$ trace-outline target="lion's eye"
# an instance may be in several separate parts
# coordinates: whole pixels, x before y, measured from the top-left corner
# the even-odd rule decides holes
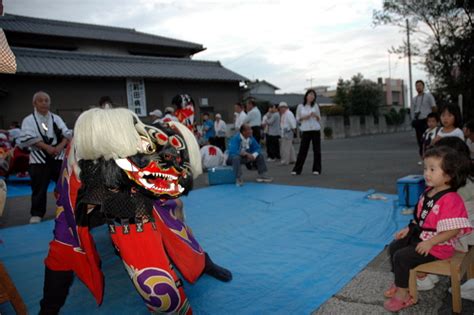
[[[169,139],[170,144],[175,148],[178,150],[182,150],[184,147],[184,141],[183,141],[177,136],[171,136]]]
[[[145,138],[141,138],[141,142],[142,152],[146,154],[150,154],[155,152],[155,148],[153,144],[148,141],[149,140]]]

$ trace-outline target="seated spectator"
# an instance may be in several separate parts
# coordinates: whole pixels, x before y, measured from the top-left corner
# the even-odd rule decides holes
[[[163,113],[159,109],[155,109],[149,113],[149,115],[151,118],[152,123],[150,124],[156,124],[161,122],[161,118],[163,117]]]
[[[428,127],[423,134],[422,139],[422,151],[423,153],[432,145],[433,141],[436,137],[441,128],[439,125],[439,117],[437,113],[431,112],[433,113],[428,114],[427,119],[427,125]]]
[[[252,162],[256,163],[259,175],[256,179],[257,182],[272,182],[273,178],[266,176],[267,168],[264,157],[261,153],[261,147],[252,135],[252,129],[249,124],[243,124],[240,129],[240,132],[235,135],[230,139],[229,148],[229,156],[226,162],[227,165],[232,165],[236,178],[236,185],[241,186],[243,185],[241,164]]]
[[[200,150],[200,152],[202,160],[202,166],[204,170],[218,166],[220,166],[224,164],[224,154],[220,148],[216,146],[212,145],[208,143],[207,145],[203,146]]]
[[[463,129],[464,134],[466,139],[466,143],[470,151],[470,159],[473,160],[474,160],[474,120],[469,120],[465,125]]]
[[[466,180],[466,184],[458,189],[457,192],[462,198],[468,213],[469,222],[474,226],[474,168],[471,167],[470,173]],[[461,155],[469,156],[469,151],[467,145],[462,140],[457,137],[445,137],[436,142],[435,147],[444,146],[450,147],[456,150]],[[417,280],[418,291],[423,291],[432,289],[439,280],[436,275],[418,275],[420,276]],[[455,241],[455,248],[457,251],[466,252],[468,251],[468,246],[474,245],[474,234],[471,233],[460,238]]]
[[[440,112],[440,116],[442,127],[438,134],[432,142],[435,143],[444,137],[457,137],[464,141],[464,136],[463,132],[460,128],[462,127],[462,118],[460,110],[458,106],[452,104],[448,104],[442,108]]]
[[[471,165],[470,173],[466,181],[466,185],[460,187],[457,191],[462,197],[468,212],[468,216],[472,225],[474,222],[474,167]],[[460,155],[464,155],[468,157],[470,154],[469,149],[465,143],[457,137],[446,137],[439,140],[434,146],[447,146],[452,148],[456,150]],[[471,233],[457,240],[456,249],[460,251],[466,252],[468,249],[467,245],[474,245],[474,234]]]
[[[175,111],[173,107],[166,107],[164,111],[164,115],[165,114],[162,120],[162,122],[167,122],[172,121],[179,122],[178,118],[174,115],[174,113]]]

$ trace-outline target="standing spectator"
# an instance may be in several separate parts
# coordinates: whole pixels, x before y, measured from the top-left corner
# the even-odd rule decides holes
[[[252,129],[253,135],[256,141],[260,144],[261,136],[261,125],[262,119],[261,114],[258,108],[255,104],[255,100],[253,98],[249,98],[246,103],[247,115],[245,119],[244,118],[244,123],[245,123],[249,124]]]
[[[155,109],[149,113],[150,118],[151,116],[152,123],[151,123],[152,125],[156,124],[161,123],[161,118],[163,117],[163,113],[159,109]]]
[[[174,115],[174,108],[172,107],[166,107],[164,111],[164,115],[165,114],[162,120],[162,122],[168,122],[172,121],[179,122],[178,118]]]
[[[203,170],[204,169],[206,170],[213,167],[219,166],[224,164],[224,154],[219,147],[212,145],[208,144],[204,146],[200,149],[200,151]]]
[[[59,116],[50,112],[50,96],[42,90],[33,95],[33,101],[34,112],[26,117],[22,122],[21,131],[21,135],[18,139],[19,145],[23,147],[30,147],[31,152],[29,158],[30,167],[29,171],[31,178],[32,195],[30,223],[39,223],[46,212],[46,196],[48,186],[51,180],[57,182],[64,154],[64,149],[69,140],[72,136],[72,132],[68,128]]]
[[[226,149],[226,134],[227,126],[225,122],[221,119],[221,113],[220,115],[219,113],[215,115],[214,130],[215,128],[215,145],[220,148],[223,153]]]
[[[268,157],[267,161],[270,162],[281,159],[280,154],[279,141],[281,132],[280,125],[280,115],[278,112],[277,105],[270,105],[268,112],[264,116],[265,123],[267,131],[266,133],[266,137],[267,151]]]
[[[241,103],[237,103],[234,105],[235,113],[234,112],[235,120],[235,129],[238,134],[240,132],[240,128],[244,122],[245,119],[247,115],[245,112]]]
[[[206,112],[204,113],[203,114],[203,132],[205,140],[206,141],[213,145],[215,144],[215,135],[214,122],[210,119],[209,115],[210,114]]]
[[[317,175],[321,174],[321,135],[320,131],[321,127],[320,122],[320,111],[319,106],[316,102],[317,94],[313,89],[309,89],[304,96],[304,102],[298,105],[296,115],[296,120],[301,123],[300,130],[302,131],[300,148],[298,154],[296,163],[291,173],[293,175],[300,175],[309,150],[310,142],[312,142],[313,146],[314,159],[313,162],[312,171],[313,175]]]
[[[236,178],[236,186],[243,186],[241,165],[250,162],[256,162],[259,176],[256,179],[257,182],[272,182],[273,178],[266,176],[267,168],[263,154],[262,156],[260,146],[256,140],[252,135],[252,128],[247,124],[243,124],[240,129],[240,132],[236,134],[230,139],[229,148],[229,155],[226,164],[228,165],[232,165]]]
[[[280,102],[278,108],[280,112],[281,120],[280,118],[281,136],[281,147],[280,151],[281,155],[281,165],[288,165],[294,163],[296,160],[296,153],[293,144],[294,132],[295,134],[297,123],[294,114],[290,111],[286,102]]]
[[[471,160],[474,160],[474,120],[471,120],[466,123],[463,131],[464,131],[464,135],[466,139],[466,143],[470,151],[470,156]]]
[[[424,93],[425,83],[421,80],[416,80],[416,90],[418,94],[412,100],[411,108],[412,118],[412,125],[416,132],[416,137],[419,149],[419,154],[422,158],[423,150],[423,134],[427,128],[427,118],[428,114],[432,112],[436,112],[436,103],[434,97],[429,92]],[[421,161],[417,164],[421,165]]]

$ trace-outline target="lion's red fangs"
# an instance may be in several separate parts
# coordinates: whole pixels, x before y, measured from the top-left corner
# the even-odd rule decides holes
[[[168,173],[155,171],[151,172],[146,170],[141,170],[136,167],[133,163],[126,159],[116,159],[115,161],[118,166],[125,171],[127,171],[132,178],[137,181],[143,186],[152,191],[171,193],[175,192],[183,193],[185,189],[181,185],[177,183],[178,176]],[[153,169],[159,168],[155,165]],[[177,184],[178,189],[175,188]]]

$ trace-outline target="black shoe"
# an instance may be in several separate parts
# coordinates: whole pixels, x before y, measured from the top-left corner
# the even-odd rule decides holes
[[[232,280],[232,273],[228,270],[224,268],[217,265],[212,261],[207,253],[205,253],[205,267],[203,273],[205,273],[219,280],[224,282],[228,282]]]

